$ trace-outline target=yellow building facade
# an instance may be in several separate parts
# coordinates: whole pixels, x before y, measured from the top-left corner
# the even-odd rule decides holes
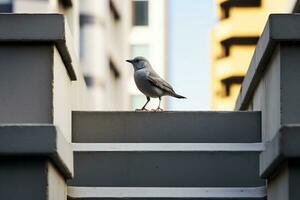
[[[218,19],[219,20],[217,24],[211,32],[211,110],[233,110],[236,98],[239,92],[241,84],[246,73],[257,42],[270,13],[284,13],[299,12],[299,1],[295,0],[216,0],[215,2]]]

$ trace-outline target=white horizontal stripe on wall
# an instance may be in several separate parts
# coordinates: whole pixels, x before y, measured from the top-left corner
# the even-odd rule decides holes
[[[263,185],[263,187],[216,187],[200,188],[182,188],[176,187],[172,188],[162,187],[68,187],[68,196],[75,198],[261,198],[266,196],[266,189]]]
[[[139,152],[148,151],[179,151],[177,152],[184,151],[259,151],[257,152],[264,151],[265,147],[264,143],[73,143],[73,151],[87,152],[120,151],[141,151]]]

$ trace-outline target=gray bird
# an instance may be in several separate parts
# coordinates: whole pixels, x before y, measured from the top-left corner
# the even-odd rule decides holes
[[[128,62],[132,64],[134,69],[134,78],[137,88],[146,96],[147,100],[146,104],[140,109],[147,112],[146,106],[150,100],[150,97],[155,98],[159,98],[159,103],[158,108],[154,111],[163,111],[160,107],[161,99],[162,96],[170,96],[178,98],[186,98],[186,97],[176,94],[171,85],[169,84],[158,75],[153,69],[151,65],[147,59],[139,56],[131,60],[125,60]]]

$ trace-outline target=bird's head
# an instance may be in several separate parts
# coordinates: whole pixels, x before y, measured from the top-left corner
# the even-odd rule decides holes
[[[146,58],[139,56],[131,60],[126,60],[126,62],[128,62],[132,64],[133,66],[135,71],[148,67],[150,67],[150,63],[149,62]]]

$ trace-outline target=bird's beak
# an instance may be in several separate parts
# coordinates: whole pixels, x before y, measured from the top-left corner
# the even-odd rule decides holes
[[[131,60],[126,60],[126,62],[130,63],[134,62]]]

